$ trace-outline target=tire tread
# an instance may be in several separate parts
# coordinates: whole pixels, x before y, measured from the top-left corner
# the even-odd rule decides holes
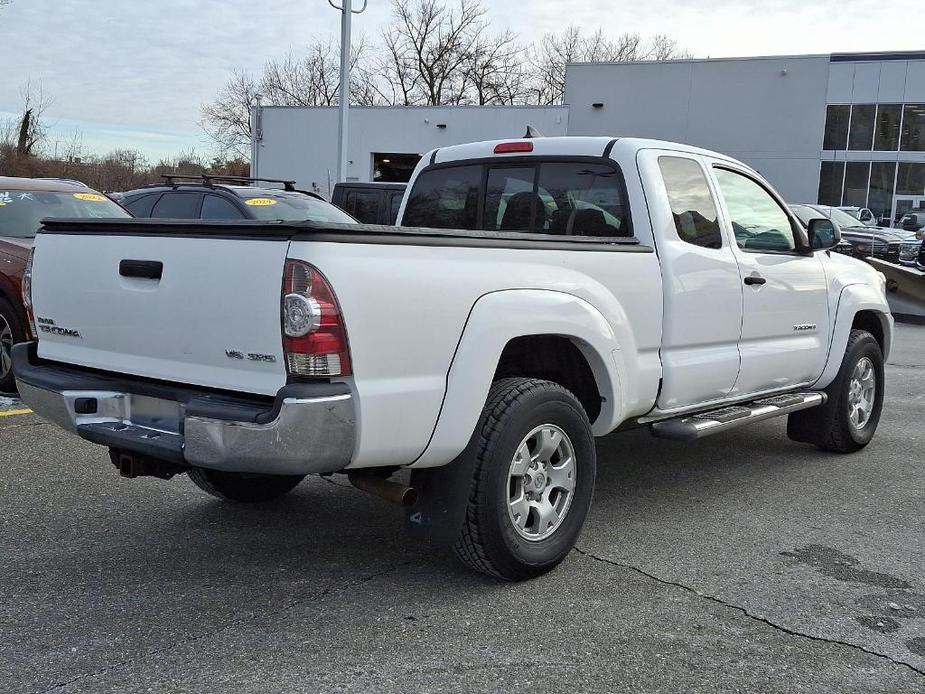
[[[533,392],[556,389],[574,399],[573,394],[559,384],[535,378],[514,377],[501,379],[495,382],[490,389],[484,410],[484,416],[479,430],[476,451],[476,466],[462,529],[453,547],[456,556],[469,568],[505,581],[515,580],[500,571],[491,560],[480,533],[479,524],[481,487],[486,484],[489,466],[484,463],[489,456],[489,450],[502,431],[511,415],[514,403]]]

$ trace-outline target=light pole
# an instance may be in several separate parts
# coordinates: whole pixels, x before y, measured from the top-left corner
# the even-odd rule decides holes
[[[263,138],[262,123],[262,103],[263,95],[259,93],[254,95],[255,103],[253,112],[252,131],[251,177],[255,177],[259,175],[259,157],[261,142]]]
[[[344,182],[346,174],[346,163],[348,144],[348,122],[350,91],[349,73],[351,46],[351,23],[352,15],[364,12],[367,6],[367,0],[363,0],[363,6],[358,10],[352,10],[352,0],[341,0],[342,6],[336,5],[332,0],[328,0],[329,4],[342,14],[341,31],[341,51],[339,97],[339,130],[337,176],[337,182]]]

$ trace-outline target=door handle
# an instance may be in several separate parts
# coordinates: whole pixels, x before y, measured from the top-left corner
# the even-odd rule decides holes
[[[752,275],[744,278],[744,284],[749,286],[758,285],[762,285],[766,283],[766,279],[758,275]]]
[[[119,274],[125,277],[161,280],[163,271],[163,262],[158,261],[132,260],[126,259],[119,262]]]

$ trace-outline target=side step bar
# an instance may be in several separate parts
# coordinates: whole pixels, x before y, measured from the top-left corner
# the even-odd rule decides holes
[[[729,430],[760,421],[825,404],[826,396],[823,392],[807,392],[791,393],[759,399],[752,402],[656,422],[649,425],[652,435],[661,438],[677,440],[690,440]]]

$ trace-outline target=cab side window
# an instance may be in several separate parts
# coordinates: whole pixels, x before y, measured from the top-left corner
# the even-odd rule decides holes
[[[716,208],[705,174],[698,162],[689,158],[662,156],[658,161],[666,189],[675,226],[680,239],[689,243],[706,248],[718,249],[724,246]]]
[[[218,195],[207,194],[204,198],[200,217],[201,219],[224,220],[239,220],[245,218],[238,208],[231,202]]]
[[[345,210],[362,223],[375,224],[379,224],[379,215],[380,193],[376,191],[361,191],[353,190],[347,192]]]
[[[764,188],[751,178],[730,170],[721,168],[714,168],[714,172],[727,209],[738,246],[745,250],[783,252],[794,251],[797,246],[790,218],[777,202]]]
[[[135,217],[146,218],[151,216],[152,209],[154,205],[160,197],[160,193],[151,193],[132,197],[133,198],[124,200],[123,206],[131,212]]]
[[[169,192],[162,195],[154,207],[151,216],[155,218],[178,219],[198,219],[201,197],[199,193]]]
[[[388,223],[393,226],[396,224],[397,219],[404,194],[402,191],[397,193],[392,193],[390,197],[389,222]]]
[[[482,167],[477,165],[461,165],[463,166],[442,167],[423,172],[418,177],[411,192],[403,219],[403,226],[475,230],[478,226],[478,215],[479,191],[482,180]]]

